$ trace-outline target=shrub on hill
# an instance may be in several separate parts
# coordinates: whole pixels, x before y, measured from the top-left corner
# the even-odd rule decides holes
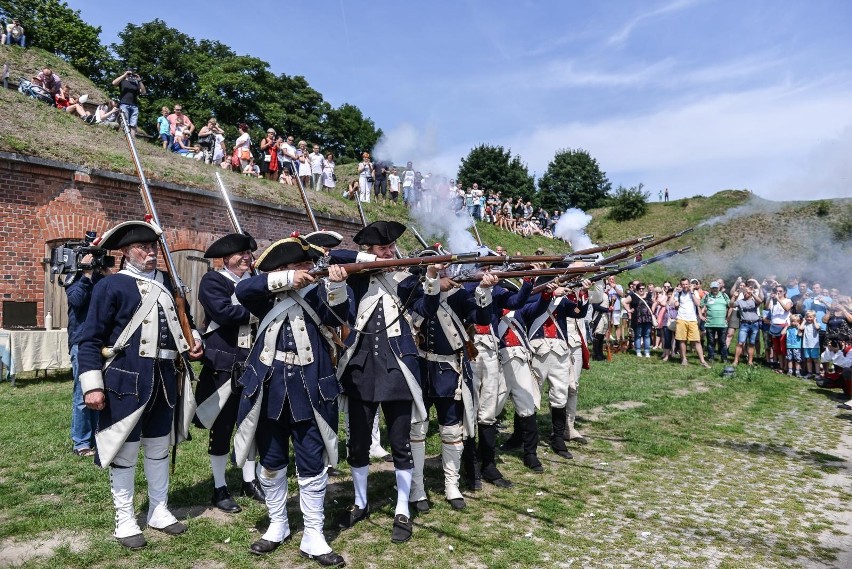
[[[626,188],[620,185],[617,189],[611,201],[612,205],[608,215],[609,218],[615,221],[626,221],[640,218],[647,213],[648,207],[649,192],[641,190],[644,186],[641,183],[637,186]]]

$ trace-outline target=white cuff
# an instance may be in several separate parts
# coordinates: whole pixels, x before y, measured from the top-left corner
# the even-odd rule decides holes
[[[195,341],[198,343],[202,342],[202,338],[200,333],[195,329],[192,330],[192,335]]]
[[[441,290],[440,281],[440,277],[435,278],[431,278],[426,275],[423,285],[423,290],[426,295],[436,295],[440,294]]]
[[[97,389],[104,390],[104,384],[101,370],[92,370],[82,373],[79,378],[80,379],[81,389],[84,395],[89,392]]]
[[[372,262],[377,259],[376,255],[364,252],[357,252],[355,263],[356,262],[360,263],[365,262]]]
[[[492,302],[492,287],[483,287],[477,286],[474,293],[474,297],[479,307],[484,307],[489,306]]]
[[[336,306],[346,301],[348,297],[348,292],[345,281],[337,282],[333,282],[329,279],[325,279],[327,295],[327,298],[329,306]]]
[[[290,289],[292,286],[294,271],[292,270],[286,270],[282,271],[276,271],[268,274],[267,287],[271,292],[275,292]]]

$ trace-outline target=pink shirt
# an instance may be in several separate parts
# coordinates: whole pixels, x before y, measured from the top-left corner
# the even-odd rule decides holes
[[[170,125],[170,134],[174,136],[176,126],[177,114],[173,113],[168,115],[167,119]],[[194,131],[194,126],[190,119],[186,114],[182,114],[184,127]]]

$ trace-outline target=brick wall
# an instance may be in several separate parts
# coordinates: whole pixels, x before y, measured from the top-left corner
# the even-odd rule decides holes
[[[49,254],[49,246],[65,240],[80,240],[88,229],[101,233],[118,223],[132,219],[142,219],[145,214],[136,178],[105,171],[85,171],[74,165],[0,152],[0,247],[3,253],[0,270],[0,301],[37,302],[38,325],[42,327],[45,309],[45,259]],[[217,238],[233,230],[219,194],[160,182],[149,182],[154,201],[172,251],[187,250],[203,251]],[[310,232],[311,228],[304,211],[253,200],[231,198],[242,228],[256,237],[260,251],[274,240],[287,236],[293,231]],[[318,215],[317,220],[321,227],[337,231],[347,238],[344,247],[355,247],[350,238],[361,227],[357,220]],[[0,302],[0,327],[3,323],[2,306]]]

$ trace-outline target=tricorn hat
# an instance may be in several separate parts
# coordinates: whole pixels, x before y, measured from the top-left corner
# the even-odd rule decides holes
[[[336,232],[328,230],[322,230],[310,233],[304,236],[305,241],[306,241],[312,245],[328,249],[339,246],[343,240],[343,236]]]
[[[369,224],[362,229],[353,237],[353,241],[359,245],[388,245],[396,241],[406,230],[406,226],[394,221],[376,221]]]
[[[254,238],[250,234],[236,233],[232,233],[224,236],[217,240],[208,247],[204,254],[204,258],[220,258],[244,251],[249,250],[254,252],[257,248],[257,244]]]
[[[108,250],[116,250],[134,243],[148,243],[157,241],[162,232],[161,228],[152,222],[134,220],[120,223],[103,234],[100,239],[95,242],[95,246]]]
[[[271,244],[257,259],[256,265],[261,271],[268,272],[288,264],[299,263],[306,261],[314,261],[322,257],[322,251],[313,246],[300,237],[289,237]]]

